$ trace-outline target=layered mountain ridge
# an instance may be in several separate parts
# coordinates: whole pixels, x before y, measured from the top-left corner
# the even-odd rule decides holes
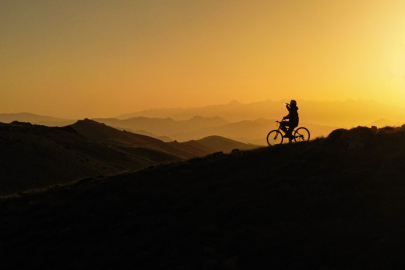
[[[48,188],[57,185],[64,185],[85,178],[99,175],[103,177],[125,171],[136,171],[144,168],[161,164],[183,161],[192,158],[205,156],[218,151],[226,152],[235,148],[248,149],[258,148],[256,145],[248,145],[220,137],[213,139],[218,142],[214,148],[202,141],[190,141],[182,143],[174,142],[166,142],[150,137],[116,129],[89,119],[84,119],[65,127],[50,127],[20,122],[14,122],[10,124],[0,123],[0,141],[2,152],[0,159],[0,180],[0,196],[35,189]]]

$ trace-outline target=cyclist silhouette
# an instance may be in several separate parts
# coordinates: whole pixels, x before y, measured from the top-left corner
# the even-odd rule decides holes
[[[287,119],[290,121],[282,121],[280,124],[280,128],[285,132],[288,137],[290,142],[291,142],[293,137],[291,132],[295,129],[294,128],[298,126],[299,122],[298,109],[297,104],[295,100],[290,100],[290,104],[286,103],[286,107],[289,112],[288,116],[283,117],[283,120]],[[290,127],[288,129],[288,131],[286,127]]]

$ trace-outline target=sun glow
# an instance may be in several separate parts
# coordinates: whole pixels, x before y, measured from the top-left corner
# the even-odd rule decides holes
[[[402,99],[398,101],[402,102],[405,98],[405,19],[404,21],[396,23],[394,28],[393,26],[390,33],[389,31],[390,36],[386,35],[384,50],[382,56],[382,65],[384,74],[388,85],[390,85],[392,89],[397,89],[398,93],[402,93]]]

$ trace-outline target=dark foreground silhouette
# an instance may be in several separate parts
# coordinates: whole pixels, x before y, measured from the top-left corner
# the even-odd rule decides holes
[[[130,174],[122,174],[107,178],[88,179],[74,185],[56,188],[42,193],[26,194],[18,198],[0,200],[0,214],[1,264],[4,269],[262,269],[399,269],[405,267],[405,128],[389,128],[379,129],[358,128],[350,130],[335,130],[328,138],[289,145],[280,145],[248,151],[234,151],[230,155],[217,154],[182,162],[163,165]]]

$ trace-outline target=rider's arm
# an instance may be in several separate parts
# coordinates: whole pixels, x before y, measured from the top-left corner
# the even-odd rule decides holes
[[[289,119],[290,117],[290,113],[286,116],[282,118],[284,119],[282,120],[286,119]],[[286,107],[289,112],[290,112],[290,106],[289,104],[286,104]]]

